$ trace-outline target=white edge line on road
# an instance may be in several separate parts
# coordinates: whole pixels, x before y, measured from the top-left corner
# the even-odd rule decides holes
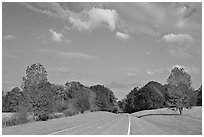
[[[95,123],[105,120],[112,118],[113,117],[109,117],[109,118],[97,121],[86,123],[78,126],[72,127],[62,130],[54,132],[48,134],[46,135],[51,135],[56,134],[61,132],[66,131],[80,127],[88,124]]]
[[[130,130],[131,124],[130,115],[128,113],[129,121],[128,131],[127,135],[130,135]]]

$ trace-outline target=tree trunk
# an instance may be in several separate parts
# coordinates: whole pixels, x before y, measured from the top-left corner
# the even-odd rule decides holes
[[[179,109],[180,115],[182,115],[182,112],[183,108],[181,106]]]

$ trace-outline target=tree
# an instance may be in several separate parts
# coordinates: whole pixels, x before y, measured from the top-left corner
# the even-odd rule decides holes
[[[166,92],[164,87],[160,83],[152,81],[151,81],[146,84],[146,85],[139,89],[140,88],[136,87],[131,91],[130,92],[122,102],[124,102],[119,106],[124,106],[123,110],[128,113],[131,113],[143,110],[146,110],[160,108],[164,107],[165,103],[165,96]]]
[[[192,106],[191,102],[192,96],[193,91],[191,87],[191,77],[183,68],[179,67],[174,67],[171,71],[171,73],[167,80],[168,86],[167,90],[169,95],[169,97],[168,101],[169,107],[172,107],[176,109],[174,110],[179,110],[181,116],[182,114],[183,108],[185,108],[190,109]]]
[[[53,105],[54,110],[52,111],[57,112],[61,112],[67,109],[67,107],[68,101],[70,97],[68,92],[66,92],[66,86],[62,85],[51,84],[51,91],[53,95],[54,101],[54,107]]]
[[[27,67],[26,71],[26,75],[27,76],[23,77],[23,82],[22,87],[26,97],[26,106],[27,106],[29,111],[33,112],[35,116],[37,116],[39,120],[47,120],[50,112],[52,111],[53,101],[53,96],[51,90],[51,85],[47,79],[47,72],[43,66],[41,64],[37,63],[38,64],[32,64],[32,65]]]
[[[23,92],[20,91],[20,88],[16,87],[14,88],[9,92],[7,92],[7,94],[3,96],[2,97],[3,101],[2,99],[2,111],[7,112],[16,112],[18,111],[18,107],[21,105],[24,100],[24,97]]]
[[[96,95],[96,105],[98,109],[99,110],[104,111],[108,111],[113,112],[114,109],[117,103],[116,100],[117,99],[114,94],[113,91],[112,91],[108,88],[102,85],[93,85],[95,86],[91,86],[90,88]]]
[[[145,104],[146,106],[142,109],[153,109],[160,108],[164,107],[165,101],[165,96],[166,92],[164,87],[160,83],[152,81],[149,82],[143,87],[139,90],[140,94],[140,99],[145,101],[144,105]]]
[[[27,88],[34,87],[38,88],[39,87],[43,85],[43,84],[48,82],[47,77],[47,72],[43,66],[44,65],[39,64],[41,63],[35,63],[37,64],[33,64],[27,67],[26,71],[26,75],[27,76],[23,77],[22,89],[26,90]]]
[[[96,103],[96,93],[95,93],[89,88],[85,86],[79,82],[71,81],[73,82],[68,82],[64,85],[66,85],[66,92],[69,97],[70,98],[74,100],[73,105],[76,109],[79,112],[84,113],[84,111],[88,110],[95,111],[97,110]]]
[[[199,89],[197,91],[198,94],[197,99],[197,106],[202,106],[202,84]]]

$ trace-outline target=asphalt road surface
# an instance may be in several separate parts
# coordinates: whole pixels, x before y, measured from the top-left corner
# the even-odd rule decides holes
[[[115,114],[107,112],[97,112],[81,114],[76,116],[49,120],[42,122],[34,122],[16,126],[6,127],[2,129],[2,134],[5,135],[133,135],[131,134],[140,135],[140,134],[147,135],[154,135],[152,134],[161,135],[168,135],[183,134],[181,135],[190,134],[197,134],[202,135],[202,108],[195,108],[189,111],[184,111],[184,114],[182,116],[178,115],[178,112],[175,112],[165,109],[147,111],[143,111],[131,114]]]

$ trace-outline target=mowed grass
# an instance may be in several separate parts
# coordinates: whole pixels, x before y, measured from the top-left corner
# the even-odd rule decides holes
[[[149,110],[137,112],[132,114],[132,129],[131,127],[132,134],[143,134],[150,135],[154,134],[165,135],[201,135],[202,133],[202,107],[193,107],[193,108],[189,110],[185,109],[184,108],[183,115],[179,115],[179,111],[175,112],[167,108],[163,109]]]

